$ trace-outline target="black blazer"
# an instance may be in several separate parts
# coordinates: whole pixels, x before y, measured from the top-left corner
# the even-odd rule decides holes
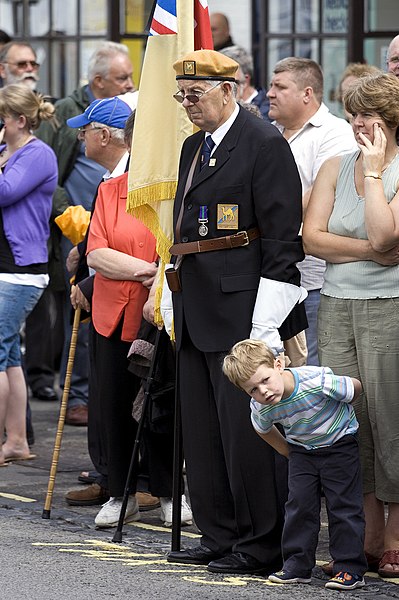
[[[249,337],[252,325],[252,315],[260,277],[300,285],[300,275],[295,264],[304,258],[301,240],[298,235],[302,218],[302,192],[298,171],[288,143],[275,127],[240,108],[239,114],[213,155],[214,166],[207,166],[195,174],[190,188],[186,196],[184,212],[180,230],[180,241],[184,242],[219,237],[255,227],[260,229],[261,237],[243,248],[185,255],[181,268],[182,292],[173,294],[175,329],[178,348],[181,342],[183,315],[193,343],[202,351],[215,352],[228,350],[238,340]],[[179,179],[174,208],[174,223],[175,229],[189,170],[198,147],[203,143],[204,133],[198,132],[186,140],[182,149],[179,170]],[[307,327],[303,303],[293,310],[280,329],[281,339],[287,339]],[[218,212],[226,205],[238,206],[238,221],[236,230],[228,230]],[[199,235],[199,205],[208,206],[209,232],[205,238]]]

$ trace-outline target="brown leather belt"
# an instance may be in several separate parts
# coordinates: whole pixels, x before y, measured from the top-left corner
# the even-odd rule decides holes
[[[206,252],[220,250],[231,249],[246,246],[252,241],[260,236],[260,232],[258,228],[253,228],[246,231],[241,231],[235,234],[227,236],[216,238],[183,243],[174,244],[169,250],[170,254],[175,255],[184,255],[194,253]]]

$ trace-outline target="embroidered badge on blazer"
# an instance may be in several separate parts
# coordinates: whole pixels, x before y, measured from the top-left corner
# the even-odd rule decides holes
[[[238,229],[238,218],[239,214],[238,205],[234,204],[217,204],[217,229],[227,229],[229,230],[234,229]]]

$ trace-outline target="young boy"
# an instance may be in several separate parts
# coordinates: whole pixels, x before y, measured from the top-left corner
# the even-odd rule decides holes
[[[358,446],[356,435],[358,424],[351,402],[362,392],[360,381],[344,376],[337,376],[327,367],[305,367],[285,369],[281,358],[275,358],[272,352],[261,340],[244,340],[236,344],[224,360],[222,369],[231,382],[251,396],[251,419],[256,432],[279,453],[289,458],[289,491],[282,540],[284,562],[282,570],[269,576],[269,580],[276,583],[310,583],[314,564],[320,524],[321,488],[324,492],[329,522],[330,552],[334,562],[333,570],[334,576],[325,584],[327,588],[345,590],[365,586],[363,576],[368,568],[363,549],[364,537],[364,522]],[[273,423],[282,424],[286,437],[281,434]]]

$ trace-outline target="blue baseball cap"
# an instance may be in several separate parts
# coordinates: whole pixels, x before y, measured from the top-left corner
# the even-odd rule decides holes
[[[92,122],[97,122],[107,126],[124,129],[127,118],[129,117],[132,111],[129,105],[119,97],[111,97],[113,98],[99,99],[94,100],[86,109],[83,114],[67,119],[66,124],[72,128],[78,128],[83,127]]]

